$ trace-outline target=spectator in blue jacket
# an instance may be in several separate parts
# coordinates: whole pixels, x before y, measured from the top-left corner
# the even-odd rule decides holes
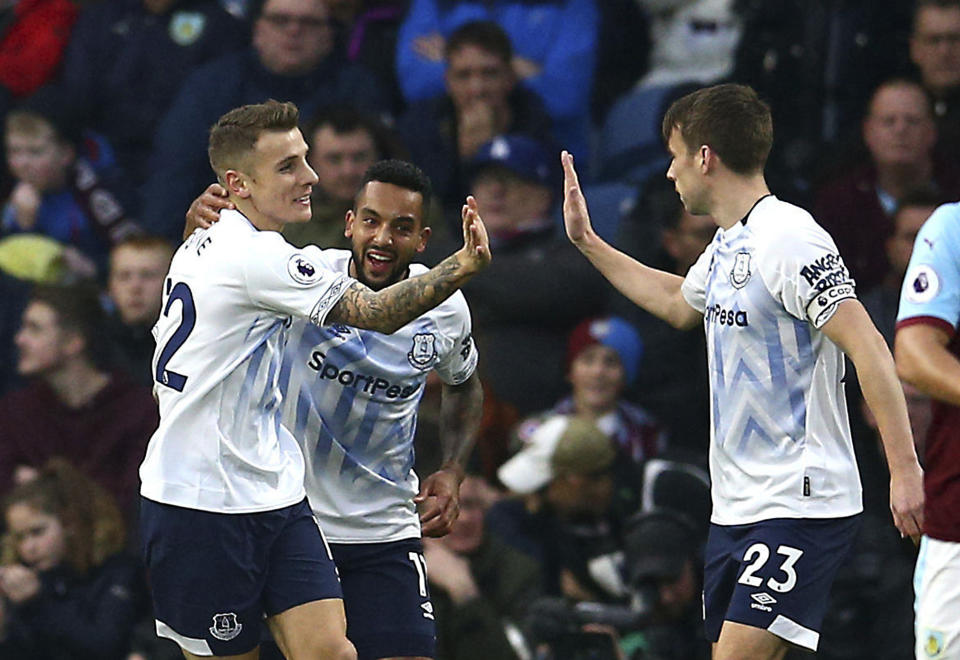
[[[372,73],[358,65],[348,64],[342,52],[335,49],[334,35],[325,0],[265,0],[251,5],[253,33],[252,48],[229,53],[207,63],[188,78],[157,130],[150,173],[143,194],[143,224],[152,233],[180,242],[185,213],[191,202],[204,188],[211,175],[205,148],[208,129],[225,111],[241,105],[262,102],[271,98],[294,102],[300,108],[301,116],[311,116],[320,106],[350,99],[361,111],[378,113],[388,107]]]
[[[432,97],[443,92],[445,40],[462,24],[473,21],[488,20],[498,23],[508,34],[515,50],[513,66],[523,84],[538,94],[553,120],[555,136],[572,152],[587,156],[591,96],[598,47],[599,15],[595,0],[467,0],[413,0],[406,18],[400,29],[397,47],[397,70],[402,92],[408,102]]]

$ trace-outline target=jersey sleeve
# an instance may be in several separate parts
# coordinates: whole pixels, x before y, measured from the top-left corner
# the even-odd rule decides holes
[[[478,352],[471,333],[471,320],[469,308],[463,295],[458,290],[444,305],[450,312],[440,317],[440,331],[450,340],[449,349],[442,355],[434,367],[443,382],[449,385],[459,385],[466,381],[474,372],[478,363]]]
[[[706,284],[709,268],[714,252],[714,246],[712,242],[689,269],[681,286],[681,293],[688,304],[700,313],[704,312],[706,301]]]
[[[281,313],[308,319],[316,325],[323,325],[328,312],[355,280],[344,274],[333,270],[318,248],[311,246],[301,250],[289,244],[277,234],[262,232],[250,253],[256,256],[244,265],[244,276],[249,298],[258,306]]]
[[[960,316],[960,244],[960,204],[948,204],[937,209],[923,225],[917,236],[901,291],[897,321],[898,327],[906,321],[926,317],[945,322],[955,330]]]
[[[833,315],[841,301],[856,298],[855,284],[831,236],[812,220],[799,224],[795,231],[785,232],[764,243],[765,250],[758,256],[760,273],[771,295],[780,302],[788,313],[796,318],[807,321],[819,330]]]

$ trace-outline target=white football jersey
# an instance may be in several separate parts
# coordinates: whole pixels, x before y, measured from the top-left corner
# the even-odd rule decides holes
[[[843,387],[844,355],[819,329],[831,318],[841,300],[855,298],[854,285],[831,237],[804,210],[768,195],[759,201],[745,219],[717,235],[685,277],[681,290],[688,303],[704,315],[712,398],[710,461],[713,507],[712,522],[723,525],[745,524],[772,518],[819,518],[851,516],[862,509],[860,483],[849,427]]]
[[[352,281],[347,275],[324,268],[319,248],[299,250],[287,243],[277,232],[259,231],[237,211],[222,211],[221,220],[210,229],[195,231],[174,255],[164,286],[161,313],[153,331],[157,344],[152,363],[161,421],[150,441],[140,471],[142,496],[158,502],[211,512],[240,513],[273,510],[304,499],[304,462],[298,445],[280,422],[281,393],[278,385],[284,336],[293,315],[320,324]]]
[[[454,385],[464,383],[476,369],[478,355],[471,337],[470,313],[463,295],[458,291],[444,302],[390,335],[338,325],[321,327],[298,321],[293,323],[284,355],[281,383],[284,392],[283,421],[301,445],[307,462],[306,487],[309,501],[328,540],[341,543],[383,541],[420,537],[419,517],[412,501],[420,486],[414,470],[414,440],[418,407],[429,371],[435,370],[444,382]],[[328,264],[338,273],[348,273],[350,251],[329,249],[323,252]],[[426,267],[412,263],[410,275],[426,273]]]

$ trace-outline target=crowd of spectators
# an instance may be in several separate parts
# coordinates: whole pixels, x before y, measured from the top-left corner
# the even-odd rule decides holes
[[[475,196],[491,239],[493,264],[463,289],[471,308],[487,403],[474,469],[462,486],[460,519],[449,537],[424,546],[439,631],[440,659],[549,657],[551,647],[604,649],[611,637],[628,659],[706,657],[696,620],[701,529],[683,498],[653,507],[650,461],[665,458],[698,470],[706,466],[710,408],[702,331],[675,331],[619,296],[568,242],[559,221],[561,147],[577,155],[589,203],[592,190],[616,193],[600,218],[617,248],[651,265],[683,275],[716,233],[712,218],[687,214],[659,166],[667,157],[657,132],[664,106],[690,87],[727,80],[752,84],[772,106],[776,133],[768,177],[777,196],[807,206],[834,237],[872,317],[892,346],[899,291],[918,229],[939,204],[960,198],[960,1],[924,0],[902,3],[812,0],[0,0],[0,483],[7,540],[0,564],[0,653],[14,648],[20,657],[169,657],[165,645],[136,643],[135,621],[150,621],[136,573],[114,537],[75,525],[112,524],[113,517],[135,531],[139,463],[157,420],[150,365],[166,267],[182,237],[186,209],[214,179],[205,152],[208,127],[229,108],[270,98],[297,103],[317,177],[311,222],[283,231],[298,246],[347,247],[343,221],[366,167],[383,158],[408,158],[431,176],[436,194],[429,214],[434,236],[423,259],[429,264],[459,241],[459,209],[467,193]],[[823,658],[892,658],[912,647],[909,574],[914,554],[892,534],[885,491],[886,471],[872,427],[850,391],[855,441],[861,459],[867,520],[857,554],[836,584],[833,621],[873,622],[874,647],[844,643],[860,636],[854,624],[825,629]],[[45,560],[36,559],[26,531],[40,522],[70,539]],[[437,432],[429,388],[421,414],[419,466],[430,462]],[[608,166],[601,135],[639,134]],[[910,390],[917,439],[921,443],[926,398]]]

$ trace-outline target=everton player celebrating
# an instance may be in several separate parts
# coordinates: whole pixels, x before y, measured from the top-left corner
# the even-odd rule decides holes
[[[157,346],[153,364],[161,418],[141,468],[142,539],[151,581],[158,634],[176,640],[186,656],[257,658],[260,620],[263,614],[286,658],[355,658],[357,653],[346,638],[341,593],[333,564],[304,497],[304,460],[300,449],[280,420],[281,349],[293,317],[392,333],[445,299],[490,261],[489,244],[472,198],[463,211],[464,247],[430,271],[375,292],[345,273],[332,270],[318,249],[296,250],[276,233],[287,223],[310,220],[310,189],[318,178],[306,162],[307,147],[297,127],[298,112],[293,104],[273,102],[237,108],[223,116],[210,131],[210,162],[235,206],[216,226],[193,233],[175,254],[165,284],[161,315],[154,330]]]
[[[678,327],[691,327],[702,320],[706,332],[712,398],[710,456],[713,507],[709,539],[705,553],[704,602],[706,634],[714,643],[714,660],[783,658],[791,644],[815,651],[832,579],[855,538],[861,505],[861,493],[843,394],[844,352],[854,361],[866,400],[878,420],[891,475],[891,508],[896,526],[905,535],[918,535],[922,521],[922,475],[913,446],[904,399],[887,346],[855,296],[854,285],[829,235],[804,210],[775,198],[768,189],[762,172],[773,141],[770,110],[748,86],[725,84],[699,90],[677,100],[663,118],[663,137],[673,158],[667,172],[688,212],[711,215],[719,227],[711,243],[684,278],[648,267],[609,246],[593,232],[570,153],[561,154],[565,175],[564,219],[569,238],[622,293],[645,309]]]

